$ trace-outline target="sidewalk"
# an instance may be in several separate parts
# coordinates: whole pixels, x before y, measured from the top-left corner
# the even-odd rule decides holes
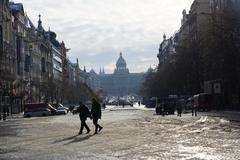
[[[5,121],[13,120],[17,120],[18,119],[23,118],[23,114],[21,113],[17,114],[14,114],[7,116]],[[2,120],[4,119],[0,120],[0,122],[5,122]]]
[[[240,122],[240,111],[226,110],[216,111],[218,110],[213,110],[209,112],[198,112],[198,116],[206,116],[219,117],[224,118],[230,121],[235,122]],[[133,107],[137,109],[146,110],[155,111],[155,108],[146,108],[144,104],[143,106],[141,103],[140,107],[136,102]]]
[[[221,111],[217,111],[213,110],[214,111],[206,112],[199,112],[198,111],[199,115],[203,115],[215,117],[221,117],[233,122],[240,122],[240,112],[238,111],[225,110]]]

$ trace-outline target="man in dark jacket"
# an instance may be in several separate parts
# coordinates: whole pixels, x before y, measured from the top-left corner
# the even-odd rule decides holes
[[[103,127],[98,124],[98,119],[101,119],[101,106],[94,97],[92,100],[92,103],[91,116],[93,120],[93,124],[95,125],[95,130],[94,134],[96,134],[101,131]]]
[[[88,134],[90,131],[90,130],[86,123],[87,117],[91,116],[90,115],[89,109],[81,102],[80,101],[78,110],[81,123],[81,125],[80,129],[79,134],[82,134],[82,132],[84,128],[85,127],[87,131]]]

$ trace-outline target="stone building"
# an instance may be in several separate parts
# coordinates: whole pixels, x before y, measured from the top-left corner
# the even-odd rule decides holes
[[[194,1],[191,6],[191,8],[188,14],[187,13],[184,9],[182,13],[183,17],[181,21],[181,26],[178,32],[178,39],[179,45],[184,45],[190,41],[191,42],[198,40],[202,40],[206,37],[208,32],[209,32],[209,27],[212,23],[211,10],[210,4],[210,0],[194,0]]]
[[[102,73],[101,71],[99,74],[100,87],[106,95],[116,96],[135,95],[139,95],[140,90],[142,82],[143,82],[144,76],[145,73],[130,73],[127,67],[127,64],[121,53],[120,52],[120,56],[117,61],[116,66],[116,67],[113,74],[105,74],[103,69]]]
[[[159,69],[167,63],[171,63],[175,61],[175,59],[176,49],[175,51],[176,43],[177,39],[176,38],[177,35],[175,35],[171,37],[168,39],[167,39],[165,34],[164,33],[163,40],[160,45],[159,47],[159,51],[157,56],[159,61],[158,69]]]
[[[2,113],[7,111],[11,113],[18,113],[23,111],[23,105],[26,103],[53,103],[58,102],[73,103],[77,103],[81,97],[85,95],[85,91],[81,88],[81,84],[86,80],[89,74],[79,68],[78,59],[76,63],[72,63],[67,57],[67,52],[70,50],[65,47],[63,40],[61,43],[56,39],[56,34],[51,31],[46,31],[43,27],[41,17],[39,14],[39,18],[36,28],[26,14],[22,3],[9,2],[8,0],[1,0],[0,7],[0,120],[2,117]]]
[[[39,102],[49,102],[52,98],[52,89],[53,79],[52,81],[53,75],[53,69],[51,49],[51,45],[49,40],[49,36],[47,32],[44,29],[42,25],[41,16],[39,15],[38,25],[36,29],[37,35],[37,47],[40,57],[40,65],[39,63],[40,69],[40,77],[41,75],[40,82],[39,86],[40,84]]]
[[[189,45],[194,45],[196,48],[201,45],[199,42],[197,46],[195,43],[201,41],[201,42],[205,40],[204,39],[210,35],[207,34],[211,31],[209,31],[209,26],[211,25],[212,21],[211,12],[210,1],[208,0],[195,0],[191,6],[191,8],[188,14],[187,14],[186,10],[183,10],[182,15],[181,26],[179,30],[171,37],[167,40],[165,34],[159,48],[159,52],[157,56],[159,60],[159,64],[158,67],[160,68],[165,62],[169,62],[174,61],[174,55],[177,55],[176,48],[184,50],[192,46]],[[200,51],[199,47],[198,50]]]
[[[64,69],[64,62],[66,58],[65,53],[62,52],[62,48],[65,47],[64,42],[60,43],[56,38],[57,37],[56,33],[52,32],[53,31],[48,31],[47,34],[48,34],[51,48],[52,64],[52,69],[53,75],[52,80],[54,84],[54,86],[52,89],[54,90],[54,94],[51,101],[55,103],[60,102],[62,101],[63,95],[62,90],[63,92],[63,82],[65,82],[65,79],[63,75]]]
[[[14,93],[12,92],[13,86],[13,82],[15,81],[16,75],[16,57],[14,47],[15,49],[15,42],[13,29],[12,16],[11,11],[8,0],[2,0],[0,4],[0,120],[1,118],[1,112],[10,106],[10,100],[11,102],[10,96],[11,98]]]
[[[39,42],[39,40],[37,34],[36,29],[30,19],[26,16],[25,15],[25,19],[27,30],[27,35],[25,41],[25,51],[24,49],[25,55],[25,59],[26,59],[24,67],[25,69],[25,73],[26,75],[25,80],[27,83],[27,90],[26,95],[23,95],[27,101],[28,102],[39,102],[40,100],[40,86],[41,72],[40,68],[41,60],[41,56],[40,51],[38,46]]]

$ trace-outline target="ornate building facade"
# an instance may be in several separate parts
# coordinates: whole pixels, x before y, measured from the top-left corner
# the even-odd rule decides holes
[[[6,118],[5,114],[19,113],[24,110],[24,104],[29,103],[54,103],[58,102],[75,104],[79,102],[80,99],[85,96],[85,88],[80,86],[80,80],[83,75],[79,67],[78,63],[72,63],[67,57],[67,52],[70,50],[65,47],[64,41],[60,42],[56,39],[56,33],[44,30],[40,14],[36,28],[25,12],[23,4],[7,0],[1,0],[0,7],[0,121],[3,116]]]
[[[113,74],[105,74],[104,70],[99,73],[100,88],[108,95],[115,96],[135,95],[139,95],[142,83],[143,83],[145,73],[130,73],[127,67],[127,64],[121,53],[120,52],[120,56],[117,61],[116,66],[116,67]]]

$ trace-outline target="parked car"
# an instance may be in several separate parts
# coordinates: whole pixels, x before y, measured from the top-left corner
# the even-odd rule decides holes
[[[57,113],[56,107],[55,109],[52,105],[51,105],[47,103],[41,103],[37,104],[25,104],[24,106],[24,110],[25,112],[34,110],[35,109],[41,108],[45,108],[50,110],[52,115],[56,115]]]
[[[28,117],[39,116],[47,116],[51,115],[51,111],[49,109],[45,108],[34,108],[36,109],[29,110],[24,112],[24,117]]]
[[[209,111],[211,109],[212,101],[212,96],[210,94],[204,93],[199,93],[201,94],[197,94],[193,96],[193,107],[199,111]]]
[[[176,107],[176,102],[177,98],[172,96],[168,96],[167,98],[160,98],[156,101],[158,102],[155,109],[157,115],[158,114],[164,115],[169,114],[174,114]]]
[[[157,97],[153,97],[149,99],[145,99],[144,98],[143,103],[147,108],[153,108],[157,107],[156,102],[157,104]]]
[[[68,113],[66,109],[64,108],[66,107],[61,107],[57,108],[57,113],[55,114],[60,115],[66,115]]]
[[[63,110],[63,109],[67,111],[67,114],[69,112],[69,108],[67,107],[65,107],[60,103],[56,104],[52,104],[52,107],[53,105],[56,109]]]

